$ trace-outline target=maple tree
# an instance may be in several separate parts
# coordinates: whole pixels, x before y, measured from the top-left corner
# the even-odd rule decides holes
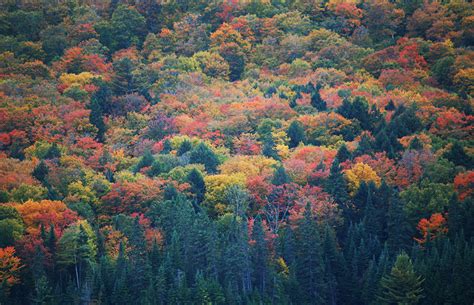
[[[446,227],[446,220],[441,213],[436,213],[431,215],[429,219],[424,218],[419,221],[417,228],[422,236],[422,238],[414,238],[418,243],[423,244],[436,238],[446,234],[449,231]]]
[[[7,287],[12,286],[20,282],[20,278],[19,273],[23,266],[21,263],[21,259],[15,256],[15,247],[6,247],[4,248],[0,248],[0,279],[2,286],[6,284]],[[3,286],[1,289],[5,289]]]
[[[98,303],[103,304],[269,304],[473,304],[472,267],[473,157],[473,7],[469,1],[339,0],[317,1],[104,1],[92,0],[79,3],[38,1],[0,3],[0,246],[0,261],[10,264],[0,268],[0,304],[29,304]]]

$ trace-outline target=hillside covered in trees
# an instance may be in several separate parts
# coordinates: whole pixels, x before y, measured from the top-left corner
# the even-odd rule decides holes
[[[86,305],[183,304],[473,305],[474,299],[474,48],[474,4],[463,0],[429,1],[416,0],[182,1],[91,1],[70,0],[64,1],[0,1],[0,304]]]

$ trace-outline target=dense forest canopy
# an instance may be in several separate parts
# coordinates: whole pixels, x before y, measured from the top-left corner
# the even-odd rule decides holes
[[[0,1],[0,304],[263,304],[396,305],[474,304],[474,259],[474,4],[463,0],[427,1],[418,0],[170,1],[139,0],[81,1],[11,1]]]

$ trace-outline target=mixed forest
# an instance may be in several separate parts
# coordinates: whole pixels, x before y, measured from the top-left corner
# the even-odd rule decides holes
[[[181,304],[473,305],[474,299],[474,7],[470,0],[278,0],[256,1],[53,0],[7,1],[0,1],[0,304],[60,305]]]

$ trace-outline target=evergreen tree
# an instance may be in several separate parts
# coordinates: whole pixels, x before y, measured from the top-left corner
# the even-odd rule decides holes
[[[297,269],[297,277],[301,290],[303,293],[305,302],[310,302],[313,304],[326,304],[326,284],[324,280],[324,267],[322,257],[322,251],[320,237],[316,222],[314,221],[310,206],[308,203],[305,208],[304,217],[298,229],[299,236],[298,239],[296,267]]]
[[[49,168],[47,164],[42,160],[38,164],[34,169],[31,175],[43,184],[47,183],[47,177],[49,173]]]
[[[275,171],[271,180],[272,184],[278,186],[292,182],[291,181],[291,180],[283,166],[279,166]]]
[[[265,137],[264,137],[263,141],[262,154],[267,157],[272,158],[276,160],[280,160],[280,156],[279,156],[277,151],[275,147],[275,143],[272,136],[270,135]]]
[[[311,105],[319,111],[323,111],[327,109],[327,107],[326,103],[322,98],[319,92],[320,88],[319,84],[312,92],[311,97]]]
[[[268,266],[268,257],[269,255],[265,239],[265,235],[262,224],[261,218],[257,216],[254,222],[251,237],[253,244],[250,252],[252,264],[253,278],[254,286],[256,286],[261,295],[265,294],[267,285],[269,281]]]
[[[214,173],[217,171],[217,167],[220,163],[218,158],[214,151],[205,144],[201,142],[197,146],[192,149],[190,156],[190,163],[199,163],[204,165],[206,170],[210,173]]]
[[[180,145],[178,149],[176,154],[177,156],[181,156],[187,152],[192,150],[192,144],[189,140],[185,139]]]
[[[146,149],[144,152],[143,156],[141,157],[139,161],[135,166],[134,171],[135,173],[139,172],[142,168],[151,166],[153,163],[155,159],[154,159],[153,155],[149,149]]]
[[[97,98],[93,97],[92,98],[89,107],[91,111],[90,112],[89,121],[90,119],[91,124],[95,126],[97,129],[97,133],[96,137],[97,141],[101,142],[105,142],[105,138],[106,126],[103,117],[104,116],[103,112],[102,107],[99,100]]]
[[[336,236],[334,230],[326,223],[322,243],[322,257],[324,261],[325,282],[327,286],[328,304],[335,305],[339,303],[339,292],[340,288],[338,284],[344,274],[342,268],[343,264],[342,257],[338,250]]]
[[[201,172],[194,168],[188,173],[187,177],[187,181],[190,183],[191,187],[191,192],[195,195],[197,202],[197,203],[201,203],[204,199],[204,197],[206,190],[204,179]]]
[[[289,148],[293,148],[298,146],[300,142],[304,142],[305,136],[305,132],[303,127],[300,122],[299,122],[295,120],[290,125],[287,131],[287,135],[290,140],[289,143]]]
[[[400,304],[413,305],[418,304],[423,295],[423,290],[422,286],[423,280],[421,276],[417,275],[413,267],[412,262],[406,252],[398,255],[394,265],[391,270],[390,273],[382,278],[380,283],[382,290],[378,298],[381,304]]]
[[[341,145],[337,152],[336,157],[336,158],[339,162],[343,162],[349,159],[351,159],[351,152],[348,150],[346,145],[344,144],[342,145]]]
[[[458,142],[456,142],[452,145],[451,149],[444,154],[444,157],[450,161],[457,165],[463,166],[468,169],[469,169],[473,168],[474,164],[473,158],[465,153],[463,146]]]
[[[410,229],[405,211],[403,209],[403,205],[398,196],[398,194],[394,194],[391,199],[389,205],[387,216],[387,241],[388,247],[391,253],[396,253],[400,250],[406,249],[410,244]]]
[[[371,155],[373,154],[374,148],[373,149],[374,144],[373,142],[367,134],[363,134],[356,150],[355,151],[355,155],[357,155],[357,156],[366,154]]]
[[[53,143],[46,153],[44,157],[46,159],[56,159],[60,157],[61,155],[61,153],[56,143]]]
[[[347,190],[347,185],[340,167],[340,161],[336,158],[333,162],[331,166],[330,173],[326,182],[325,189],[328,193],[332,195],[332,196],[339,205],[343,205],[348,201],[349,197]]]
[[[160,153],[161,154],[167,154],[171,152],[172,151],[172,147],[171,142],[169,139],[165,139],[163,143],[163,147]]]

